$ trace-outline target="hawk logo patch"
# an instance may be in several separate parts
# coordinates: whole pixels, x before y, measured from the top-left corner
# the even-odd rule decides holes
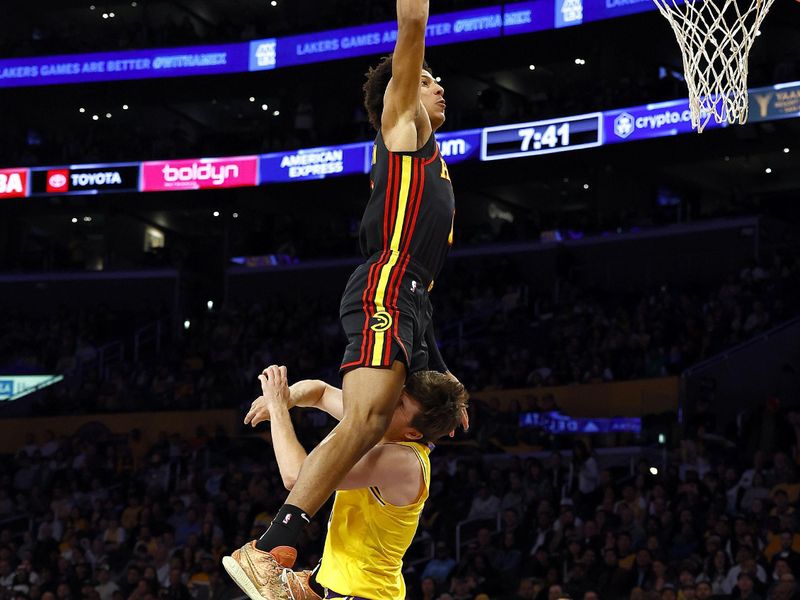
[[[388,330],[392,327],[393,321],[392,317],[388,312],[380,311],[371,316],[369,323],[369,326],[372,331],[379,332],[384,332]]]

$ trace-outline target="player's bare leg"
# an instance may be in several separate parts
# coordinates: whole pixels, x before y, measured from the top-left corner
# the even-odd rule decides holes
[[[407,370],[401,362],[395,361],[391,369],[357,368],[345,374],[343,381],[344,416],[342,420],[325,440],[309,454],[303,465],[298,478],[286,502],[302,509],[309,515],[315,514],[335,490],[337,485],[352,468],[381,438],[387,430],[404,385]]]

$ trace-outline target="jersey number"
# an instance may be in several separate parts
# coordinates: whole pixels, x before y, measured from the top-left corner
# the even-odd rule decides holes
[[[450,179],[449,172],[448,168],[443,158],[440,158],[442,170],[441,168],[441,177],[446,180],[451,181]]]

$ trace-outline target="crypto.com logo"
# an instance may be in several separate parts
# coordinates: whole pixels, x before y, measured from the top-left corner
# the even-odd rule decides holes
[[[619,114],[614,121],[614,133],[619,137],[624,139],[630,136],[635,130],[635,121],[633,116],[626,112]]]

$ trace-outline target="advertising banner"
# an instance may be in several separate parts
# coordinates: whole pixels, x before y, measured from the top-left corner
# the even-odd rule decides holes
[[[93,194],[120,191],[158,191],[210,189],[254,186],[267,183],[290,182],[366,173],[370,172],[373,141],[272,153],[259,156],[232,157],[129,163],[7,169],[0,169],[0,199],[58,194]],[[693,133],[688,100],[674,100],[660,103],[563,118],[441,133],[436,137],[442,156],[449,165],[470,160],[502,160],[689,133]],[[750,91],[750,121],[767,121],[800,116],[800,82],[789,82]],[[706,129],[727,127],[711,119]]]
[[[137,191],[139,180],[139,163],[134,163],[121,164],[75,165],[71,167],[32,169],[31,195],[35,196],[44,195],[60,195],[93,194],[115,192]]]
[[[603,112],[604,143],[609,144],[668,136],[688,133],[692,133],[691,116],[688,100],[678,100],[667,102]],[[706,128],[713,129],[725,126],[711,119]]]
[[[549,0],[532,1],[513,4],[506,4],[503,13],[503,35],[508,36],[552,29],[555,9],[554,1]]]
[[[436,136],[442,156],[448,165],[456,164],[468,160],[478,159],[480,157],[481,141],[481,129],[471,129],[459,131],[437,134]]]
[[[587,418],[572,417],[556,412],[541,413],[537,412],[528,412],[519,414],[519,427],[533,427],[541,429],[553,434],[590,434],[613,433],[641,433],[641,417]]]
[[[369,170],[369,151],[372,144],[367,142],[352,144],[299,150],[291,152],[282,152],[266,154],[261,157],[261,183],[291,182],[355,174],[363,174]]]
[[[583,0],[583,21],[587,22],[619,17],[653,10],[655,6],[652,0]],[[681,4],[680,0],[677,4]]]
[[[397,37],[397,24],[393,21],[279,38],[250,41],[250,70],[265,70],[373,54],[387,53],[393,50]],[[523,2],[504,6],[496,6],[431,16],[427,27],[426,44],[430,46],[464,42],[507,35],[516,35],[550,28],[552,9],[551,2]]]
[[[215,189],[255,186],[259,184],[258,178],[259,156],[234,157],[142,162],[140,191],[146,192]]]
[[[752,122],[800,117],[800,82],[795,82],[762,88],[756,88],[749,91],[749,114],[748,121]]]
[[[153,78],[219,74],[226,73],[243,72],[248,70],[248,45],[232,44],[85,54],[7,59],[0,60],[0,88]]]
[[[0,60],[0,88],[201,75],[208,75],[266,70],[389,52],[393,49],[397,35],[396,21],[277,38],[271,38],[231,44],[212,45],[7,59]],[[523,34],[656,9],[651,0],[536,0],[433,15],[429,19],[426,44],[432,46]]]
[[[7,198],[17,198],[29,196],[29,169],[0,169],[0,199]]]
[[[270,43],[275,41],[275,63],[271,67],[268,63],[258,68],[271,68],[313,63],[392,51],[397,38],[397,25],[395,21],[379,23],[286,37],[275,40],[259,40],[251,43],[251,51],[266,53]],[[501,6],[491,7],[430,16],[427,29],[426,44],[430,46],[475,40],[503,35],[503,15]]]

